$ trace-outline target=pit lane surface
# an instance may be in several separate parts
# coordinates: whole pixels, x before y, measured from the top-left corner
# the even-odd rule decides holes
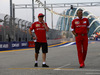
[[[100,42],[92,42],[92,44],[89,44],[88,52],[86,62],[85,62],[86,67],[81,69],[80,70],[77,57],[77,53],[76,46],[74,45],[70,45],[61,47],[61,46],[49,48],[49,53],[47,55],[47,61],[46,63],[51,67],[47,68],[42,68],[42,54],[40,50],[39,61],[38,60],[39,64],[39,67],[37,68],[34,67],[34,48],[30,49],[17,50],[11,51],[0,52],[0,75],[100,75]]]

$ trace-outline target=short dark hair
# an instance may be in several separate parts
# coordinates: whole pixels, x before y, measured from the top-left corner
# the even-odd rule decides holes
[[[77,15],[79,11],[83,11],[82,12],[84,11],[82,9],[78,9],[77,13]]]

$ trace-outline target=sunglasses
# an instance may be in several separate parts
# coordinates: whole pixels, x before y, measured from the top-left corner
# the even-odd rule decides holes
[[[43,16],[38,16],[41,17],[45,17]]]

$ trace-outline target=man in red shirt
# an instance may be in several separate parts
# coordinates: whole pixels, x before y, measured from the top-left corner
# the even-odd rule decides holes
[[[34,67],[38,67],[38,56],[40,48],[41,46],[42,48],[43,57],[42,55],[43,58],[43,62],[42,67],[48,67],[50,66],[46,65],[46,53],[48,53],[48,46],[46,38],[46,31],[49,31],[49,26],[48,28],[47,23],[45,23],[43,19],[44,15],[41,13],[39,13],[38,16],[38,21],[33,23],[29,30],[29,31],[32,36],[32,32],[31,32],[34,28],[35,34],[36,36],[32,38],[35,39],[36,39],[35,46],[35,63]]]
[[[77,15],[78,17],[72,21],[71,32],[72,30],[72,32],[75,36],[77,48],[78,53],[78,57],[80,66],[80,68],[82,68],[86,65],[84,63],[85,61],[87,52],[88,44],[88,34],[87,36],[89,29],[89,22],[87,18],[83,18],[82,16],[83,16],[82,12],[83,12],[80,8],[77,13]]]

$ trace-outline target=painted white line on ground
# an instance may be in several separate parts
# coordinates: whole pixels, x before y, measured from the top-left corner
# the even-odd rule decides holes
[[[65,71],[63,70],[68,71],[81,71],[84,72],[82,71],[89,72],[100,72],[100,70],[92,69],[68,69],[64,68],[66,69],[62,68],[59,68],[55,70],[61,70]]]
[[[70,65],[71,64],[66,64],[66,65],[59,67],[53,70],[60,70],[60,68],[62,68]]]
[[[85,73],[88,75],[100,75],[100,73]]]
[[[61,47],[63,47],[71,45],[75,43],[76,42],[71,42],[71,43],[60,46]]]

